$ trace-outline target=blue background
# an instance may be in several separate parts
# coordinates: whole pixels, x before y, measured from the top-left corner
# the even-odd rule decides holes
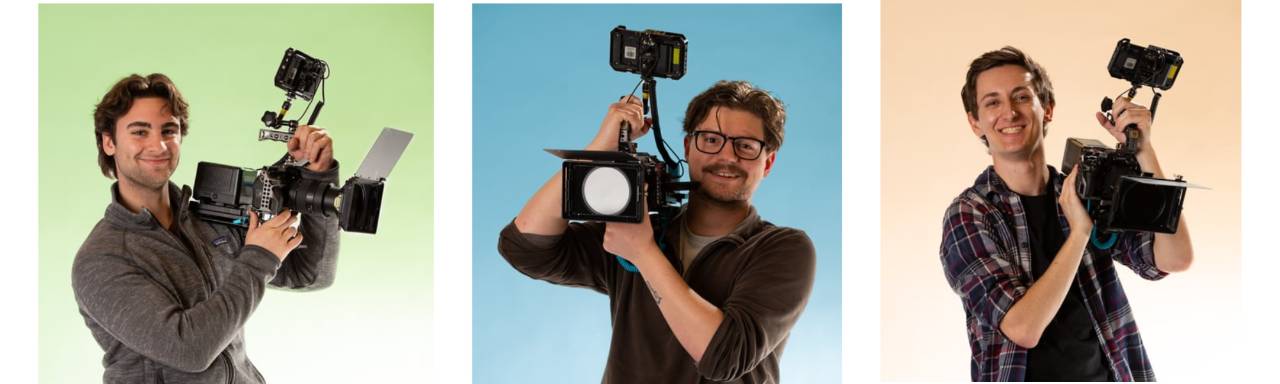
[[[473,15],[473,380],[478,383],[599,383],[608,353],[610,326],[608,297],[589,290],[563,287],[529,279],[509,266],[495,250],[499,231],[517,214],[527,199],[560,168],[560,161],[542,148],[583,148],[595,134],[609,104],[630,91],[639,81],[638,75],[615,72],[607,65],[609,30],[620,24],[634,30],[655,29],[685,34],[689,41],[688,72],[681,80],[658,79],[659,108],[667,141],[683,153],[680,133],[685,107],[691,98],[721,79],[744,79],[772,92],[788,106],[785,138],[772,172],[760,185],[752,200],[762,217],[778,225],[804,229],[817,249],[817,277],[809,303],[792,332],[781,361],[782,377],[792,383],[839,382],[841,327],[840,150],[841,22],[839,5],[475,5]],[[651,133],[640,140],[639,150],[657,154]]]

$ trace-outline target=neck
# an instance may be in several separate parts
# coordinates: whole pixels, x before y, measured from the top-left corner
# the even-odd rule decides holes
[[[1037,149],[1032,155],[1023,158],[1009,159],[998,157],[993,157],[995,171],[1008,186],[1012,190],[1017,193],[1028,196],[1038,196],[1045,193],[1049,175],[1044,158],[1043,149]]]
[[[134,213],[138,213],[145,208],[155,217],[164,228],[170,229],[172,221],[172,211],[170,203],[169,187],[167,183],[157,189],[140,186],[121,178],[118,186],[121,204]]]
[[[720,202],[693,192],[686,210],[686,223],[690,231],[699,236],[723,236],[732,232],[747,216],[750,212],[750,205],[749,201],[731,202]]]

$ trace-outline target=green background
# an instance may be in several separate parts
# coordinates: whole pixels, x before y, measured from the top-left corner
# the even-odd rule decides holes
[[[382,127],[391,126],[416,134],[388,183],[378,235],[343,234],[336,285],[326,290],[304,294],[270,290],[246,326],[248,355],[269,381],[292,383],[319,382],[386,382],[421,376],[431,353],[432,204],[433,38],[432,5],[40,5],[39,20],[39,376],[46,383],[100,383],[102,353],[85,326],[70,288],[70,267],[76,251],[109,202],[109,180],[101,176],[96,161],[92,113],[95,104],[114,82],[129,74],[159,72],[169,74],[190,104],[191,128],[182,145],[182,158],[173,182],[191,185],[198,160],[256,168],[273,162],[285,152],[283,143],[255,141],[262,111],[278,109],[285,96],[271,81],[285,48],[293,47],[330,63],[326,105],[316,124],[331,130],[343,180],[352,175]],[[293,116],[306,104],[298,99]]]

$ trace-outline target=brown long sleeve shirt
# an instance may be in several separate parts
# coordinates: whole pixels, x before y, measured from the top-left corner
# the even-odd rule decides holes
[[[513,222],[502,230],[498,245],[499,251],[514,268],[530,277],[561,285],[589,288],[609,296],[613,328],[610,351],[602,383],[777,383],[779,379],[779,361],[790,332],[806,304],[814,282],[816,257],[813,244],[803,231],[774,225],[759,218],[754,209],[732,233],[707,245],[694,259],[687,272],[672,251],[664,252],[675,269],[681,273],[694,291],[723,312],[724,319],[707,347],[702,360],[695,362],[679,343],[650,294],[641,275],[625,271],[602,247],[604,223],[571,223],[563,235],[543,236],[520,233]],[[666,239],[678,240],[680,215],[667,232]]]

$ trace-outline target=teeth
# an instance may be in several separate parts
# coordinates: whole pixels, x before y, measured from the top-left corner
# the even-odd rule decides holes
[[[1008,134],[1020,133],[1023,128],[1022,126],[1017,126],[1013,127],[1007,127],[999,130],[1001,133]]]

